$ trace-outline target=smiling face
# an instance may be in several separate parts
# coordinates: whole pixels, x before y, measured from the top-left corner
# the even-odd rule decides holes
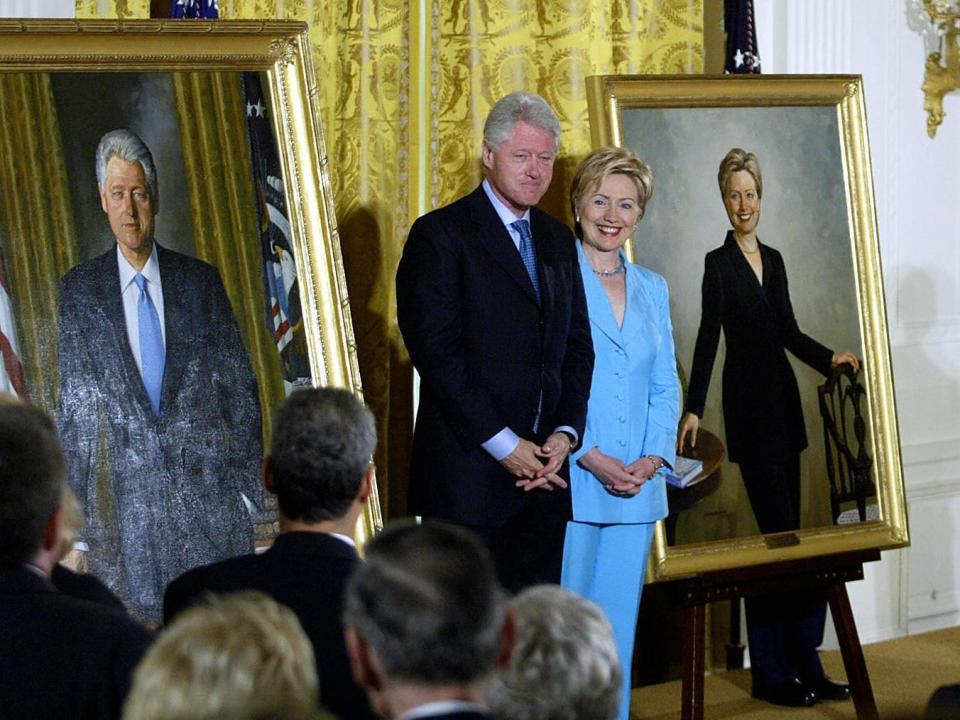
[[[577,209],[584,247],[587,252],[611,253],[619,251],[634,230],[640,215],[639,195],[636,183],[627,175],[615,173],[606,176],[594,190],[584,195]]]
[[[747,170],[741,170],[731,174],[727,181],[723,197],[725,209],[735,233],[741,237],[751,236],[755,233],[760,215],[760,199],[754,178]]]
[[[157,212],[157,204],[150,191],[143,169],[139,163],[131,163],[115,156],[109,159],[100,195],[102,209],[107,214],[110,225],[123,255],[135,269],[141,269],[150,255],[153,243],[154,219]]]
[[[557,147],[554,134],[523,121],[518,121],[514,127],[510,137],[494,149],[484,142],[482,159],[490,185],[497,197],[519,217],[530,207],[538,203],[548,188],[551,180]]]

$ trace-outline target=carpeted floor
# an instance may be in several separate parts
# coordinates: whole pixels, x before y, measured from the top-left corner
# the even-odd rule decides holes
[[[881,720],[904,720],[920,718],[932,693],[940,685],[960,682],[960,626],[934,632],[911,636],[864,646],[864,654]],[[749,669],[711,674],[705,678],[704,720],[773,720],[781,718],[792,720],[852,720],[856,717],[852,701],[819,703],[811,708],[785,708],[754,700],[750,695]],[[634,690],[631,711],[633,720],[672,720],[679,717],[681,684],[679,680]],[[845,675],[839,651],[821,653],[827,674],[836,679],[843,679]]]

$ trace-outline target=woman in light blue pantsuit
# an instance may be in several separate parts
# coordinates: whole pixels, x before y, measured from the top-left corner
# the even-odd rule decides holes
[[[666,281],[654,272],[627,262],[621,250],[641,218],[651,193],[653,177],[648,167],[627,149],[601,147],[590,154],[578,168],[570,194],[577,221],[578,251],[590,318],[595,360],[585,433],[580,449],[571,455],[572,521],[567,524],[561,585],[597,603],[605,612],[613,627],[623,668],[623,687],[618,718],[629,718],[631,664],[644,572],[656,521],[668,515],[663,469],[674,462],[680,399]]]

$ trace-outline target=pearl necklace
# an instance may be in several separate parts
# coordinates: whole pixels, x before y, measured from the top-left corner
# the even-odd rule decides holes
[[[597,270],[591,266],[592,271],[599,277],[612,277],[620,274],[625,272],[625,266],[621,258],[620,263],[618,267],[608,271],[604,270]]]

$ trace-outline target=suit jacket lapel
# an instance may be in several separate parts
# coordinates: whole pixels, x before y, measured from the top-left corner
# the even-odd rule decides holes
[[[625,280],[626,288],[625,308],[623,322],[620,331],[624,347],[628,346],[636,335],[648,331],[647,321],[652,315],[652,306],[648,299],[648,286],[641,282],[640,270],[630,264],[626,264]],[[657,324],[654,319],[653,324]]]
[[[185,288],[177,256],[158,245],[157,248],[164,302],[164,320],[166,337],[164,374],[161,395],[161,413],[175,401],[178,389],[183,377],[185,365],[189,356],[188,341],[202,341],[191,333],[190,323],[195,319],[191,318],[188,304],[197,288]]]
[[[768,299],[764,289],[746,258],[740,250],[732,231],[728,231],[724,246],[726,250],[732,266],[742,281],[755,292],[755,293],[764,303],[768,303]],[[770,271],[770,264],[767,257],[758,241],[758,246],[761,250],[764,277]]]
[[[581,243],[577,241],[576,245],[588,308],[591,325],[599,329],[618,347],[623,347],[624,343],[621,330],[617,323],[608,297],[600,281],[595,275],[583,250]],[[626,322],[626,314],[623,322]]]
[[[533,302],[537,302],[536,295],[522,259],[509,233],[494,209],[481,186],[470,195],[472,220],[477,225],[476,238],[478,244],[493,257],[498,264],[523,288]],[[534,243],[539,258],[541,249],[537,239],[536,227],[531,222],[531,232],[534,237]]]

